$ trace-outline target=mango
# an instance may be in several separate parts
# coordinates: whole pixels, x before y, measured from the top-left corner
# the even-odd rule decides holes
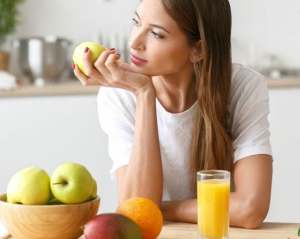
[[[92,217],[82,228],[86,239],[142,239],[142,233],[140,229],[135,222],[126,216],[118,213],[105,213]]]

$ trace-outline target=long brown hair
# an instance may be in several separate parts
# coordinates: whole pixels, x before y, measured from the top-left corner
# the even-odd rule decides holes
[[[191,48],[198,41],[202,40],[202,49],[203,59],[194,64],[196,85],[198,97],[198,109],[194,119],[194,126],[191,150],[191,164],[192,196],[196,195],[196,172],[205,169],[217,169],[232,170],[233,154],[232,142],[228,125],[228,110],[230,98],[231,78],[232,73],[231,56],[231,10],[228,0],[162,0],[164,7],[167,12],[177,23],[182,32],[186,35]]]

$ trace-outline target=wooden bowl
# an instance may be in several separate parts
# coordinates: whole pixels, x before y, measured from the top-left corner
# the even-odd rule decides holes
[[[0,221],[14,238],[21,239],[78,239],[83,233],[81,227],[90,219],[94,216],[97,215],[100,202],[100,198],[98,197],[94,200],[78,204],[47,205],[32,205],[12,204],[6,202],[6,194],[2,194],[0,197]]]

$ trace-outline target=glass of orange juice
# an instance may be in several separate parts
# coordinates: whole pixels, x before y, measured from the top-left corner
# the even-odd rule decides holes
[[[205,170],[197,172],[197,193],[198,215],[198,229],[199,239],[228,239],[229,219],[229,206],[230,184],[230,172],[223,170]]]

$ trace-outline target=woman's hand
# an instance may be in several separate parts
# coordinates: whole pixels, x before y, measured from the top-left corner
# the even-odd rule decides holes
[[[127,90],[131,92],[137,96],[141,92],[145,90],[149,89],[149,87],[153,88],[151,77],[137,73],[133,72],[128,64],[121,60],[119,54],[115,54],[115,49],[110,49],[103,52],[92,66],[90,59],[91,53],[88,47],[83,55],[83,63],[85,71],[85,74],[82,73],[78,67],[74,63],[73,67],[75,76],[80,80],[83,85],[88,86],[97,86],[114,87],[121,88]]]

